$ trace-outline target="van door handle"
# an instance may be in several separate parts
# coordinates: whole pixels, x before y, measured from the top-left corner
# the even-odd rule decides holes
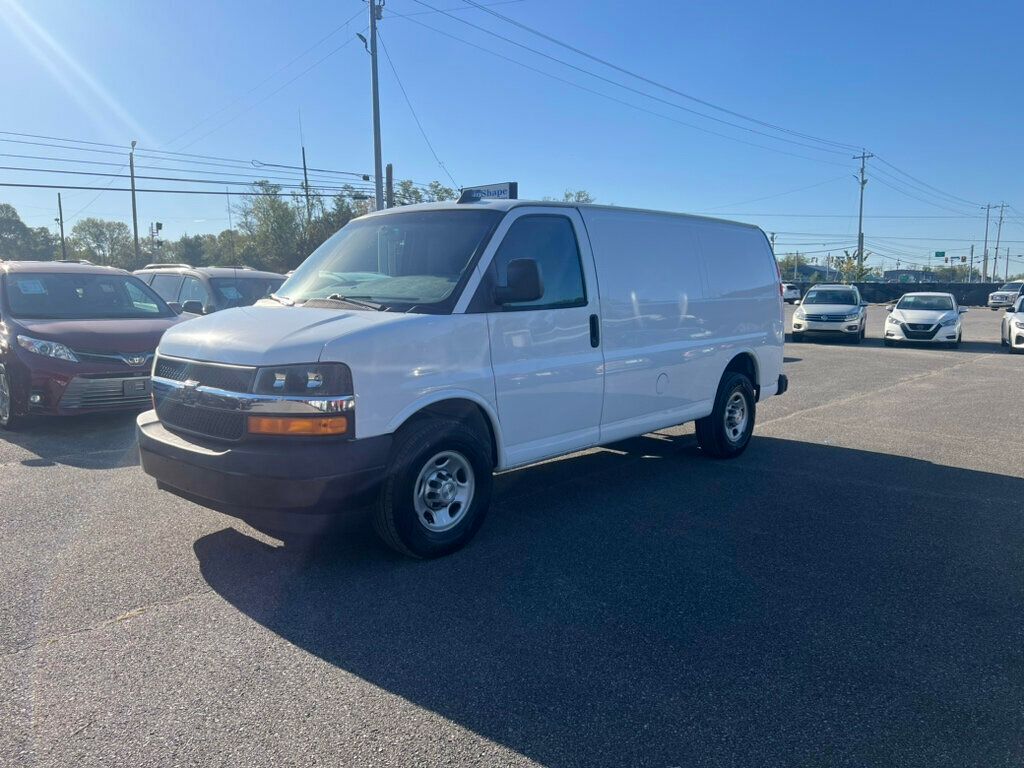
[[[592,313],[589,318],[590,336],[590,343],[593,348],[597,348],[600,343],[600,328],[598,315]]]

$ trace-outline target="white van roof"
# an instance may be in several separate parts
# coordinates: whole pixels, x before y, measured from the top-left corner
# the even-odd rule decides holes
[[[761,231],[757,225],[712,217],[660,210],[607,205],[543,200],[505,199],[489,199],[472,202],[462,203],[451,201],[415,204],[371,212],[365,216],[377,216],[400,212],[435,210],[453,210],[484,209],[508,211],[521,206],[585,209],[604,209],[621,212],[636,212],[684,217],[691,219],[745,227]]]

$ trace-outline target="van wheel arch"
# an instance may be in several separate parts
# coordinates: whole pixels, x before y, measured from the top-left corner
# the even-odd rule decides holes
[[[730,372],[740,373],[746,376],[750,381],[755,393],[755,397],[760,400],[760,387],[759,383],[757,361],[753,354],[747,352],[743,352],[733,357],[725,369],[721,378],[723,378]]]
[[[397,432],[425,419],[434,418],[442,418],[462,423],[486,440],[491,449],[491,457],[495,467],[499,466],[498,445],[496,428],[490,417],[479,404],[465,398],[452,398],[429,404],[412,415],[395,430]]]

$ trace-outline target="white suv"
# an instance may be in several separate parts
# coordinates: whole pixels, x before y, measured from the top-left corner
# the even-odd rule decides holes
[[[1024,295],[1017,300],[1015,307],[1008,308],[1001,321],[1001,343],[1011,354],[1018,353],[1024,353]]]
[[[813,335],[838,338],[847,338],[858,344],[864,339],[866,332],[866,303],[862,301],[858,290],[854,285],[817,285],[809,289],[793,315],[792,326],[792,337],[794,341],[801,341],[807,335]]]
[[[883,337],[885,346],[893,346],[898,342],[941,343],[951,347],[957,347],[962,339],[961,315],[967,311],[967,307],[959,307],[954,296],[948,293],[917,292],[904,294],[896,304],[886,307],[889,313],[884,324]]]
[[[792,283],[782,283],[783,295],[784,302],[796,304],[800,300],[801,294],[799,286]]]

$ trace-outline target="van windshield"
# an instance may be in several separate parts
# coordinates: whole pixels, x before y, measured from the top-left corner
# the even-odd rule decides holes
[[[502,214],[498,211],[471,209],[402,212],[353,220],[313,252],[277,292],[277,296],[301,303],[319,300],[348,298],[380,304],[382,309],[437,304],[451,295]]]

